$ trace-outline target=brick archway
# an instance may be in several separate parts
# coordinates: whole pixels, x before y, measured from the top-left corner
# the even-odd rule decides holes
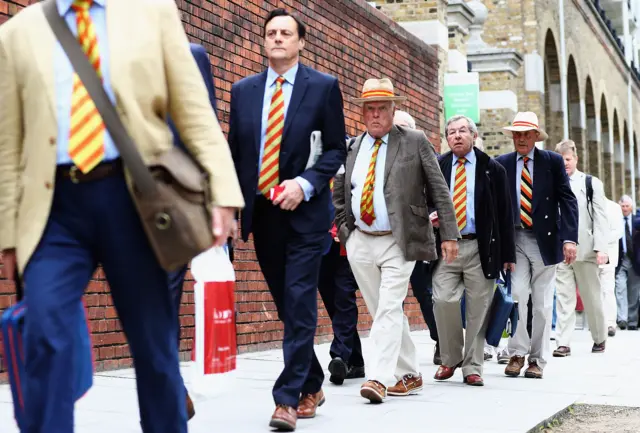
[[[615,197],[614,191],[613,166],[613,144],[612,135],[613,137],[612,125],[610,125],[608,108],[604,93],[603,95],[602,93],[600,105],[600,116],[601,142],[602,158],[601,156],[602,165],[600,173],[601,177],[600,178],[604,184],[605,192],[608,196]]]
[[[545,145],[553,149],[555,145],[563,138],[563,113],[561,96],[560,77],[560,67],[556,42],[551,30],[549,29],[546,34],[544,48],[544,82],[545,86],[544,99],[545,112],[544,115],[544,128],[549,137]]]

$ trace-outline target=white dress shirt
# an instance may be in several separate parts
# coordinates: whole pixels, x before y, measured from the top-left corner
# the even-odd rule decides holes
[[[373,204],[375,219],[370,227],[360,218],[361,214],[360,208],[362,192],[368,171],[374,148],[375,139],[367,133],[363,138],[355,162],[351,180],[352,210],[355,220],[355,225],[365,231],[390,231],[391,229],[384,194],[384,172],[386,161],[386,157],[389,133],[382,137],[382,143],[378,152],[376,162]]]

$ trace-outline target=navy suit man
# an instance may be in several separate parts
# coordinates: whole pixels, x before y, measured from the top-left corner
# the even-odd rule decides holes
[[[216,108],[215,87],[211,70],[208,54],[205,48],[199,44],[190,43],[190,49],[201,74],[207,89],[209,100],[214,111],[217,115]],[[174,300],[178,322],[178,348],[180,344],[180,334],[179,311],[180,307],[184,281],[188,266],[186,265],[168,274],[170,292]],[[175,124],[171,118],[168,122],[173,135],[174,145],[188,153],[186,146],[181,139]],[[187,405],[187,416],[190,420],[195,414],[194,406],[188,392],[186,397]]]
[[[538,149],[534,143],[548,139],[547,135],[538,125],[537,116],[530,111],[517,114],[511,126],[504,128],[513,138],[516,151],[495,158],[506,170],[510,189],[516,232],[516,265],[511,277],[513,297],[518,302],[520,318],[527,318],[527,304],[529,293],[531,293],[533,314],[531,337],[527,333],[526,326],[517,326],[515,337],[509,338],[508,349],[510,360],[505,370],[507,376],[518,377],[525,364],[525,355],[529,353],[528,366],[525,372],[526,378],[542,378],[544,368],[550,356],[550,338],[556,265],[562,261],[568,264],[575,262],[578,236],[578,204],[569,182],[562,157],[556,153]]]
[[[282,9],[275,9],[266,18],[264,30],[264,47],[269,63],[267,71],[242,79],[231,87],[229,142],[246,204],[241,216],[242,238],[246,241],[253,232],[256,255],[284,326],[284,369],[274,385],[273,394],[276,408],[269,425],[292,432],[296,427],[297,418],[314,418],[318,406],[325,402],[321,387],[325,376],[314,352],[314,339],[317,323],[317,298],[318,276],[327,234],[332,222],[329,207],[331,196],[329,184],[346,158],[343,102],[337,79],[299,63],[299,52],[304,48],[306,31],[304,24],[295,16]],[[311,133],[320,131],[322,139],[322,152],[315,162],[309,161]],[[271,192],[280,188],[279,196],[271,198]]]

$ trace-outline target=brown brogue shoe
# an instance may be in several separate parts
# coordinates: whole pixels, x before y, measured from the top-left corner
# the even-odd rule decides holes
[[[304,394],[301,396],[297,410],[297,417],[301,419],[312,418],[316,416],[316,411],[318,407],[323,405],[325,401],[325,397],[322,389],[314,394]]]
[[[471,386],[484,386],[484,384],[483,380],[481,376],[477,374],[471,374],[465,377],[464,376],[463,383],[464,383]]]
[[[272,416],[269,425],[270,427],[275,428],[281,431],[294,431],[296,428],[297,416],[296,411],[293,407],[281,404],[277,405],[273,415]]]
[[[457,368],[461,367],[461,363],[453,367],[443,366],[445,365],[440,365],[440,366],[434,376],[434,379],[439,381],[443,381],[448,379],[452,377],[454,374]]]
[[[406,396],[416,394],[423,389],[423,382],[422,377],[419,373],[418,375],[407,374],[399,381],[393,386],[388,388],[387,393],[391,396]]]
[[[524,356],[516,356],[511,357],[507,366],[505,369],[505,375],[512,377],[518,377],[521,371],[524,366],[525,360]]]
[[[385,386],[381,383],[375,380],[369,380],[362,385],[360,393],[363,398],[368,399],[372,403],[382,403],[387,394],[387,390]]]
[[[560,346],[553,352],[552,356],[555,357],[566,357],[571,355],[571,351],[570,347],[566,346]]]
[[[605,351],[606,341],[603,342],[599,344],[594,344],[592,347],[592,353],[604,353]]]
[[[538,365],[536,361],[529,361],[529,365],[524,375],[527,379],[528,378],[542,379],[543,375],[543,371]]]
[[[195,410],[193,402],[188,392],[186,394],[186,403],[187,419],[190,420],[195,416]]]

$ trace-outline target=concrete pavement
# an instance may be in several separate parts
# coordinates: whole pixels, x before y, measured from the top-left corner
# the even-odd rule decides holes
[[[640,396],[635,379],[635,369],[640,363],[640,332],[625,331],[608,340],[606,354],[591,354],[590,334],[586,331],[575,331],[571,358],[552,359],[545,370],[545,379],[506,378],[503,367],[494,360],[485,362],[485,386],[480,388],[463,385],[460,370],[448,382],[436,383],[432,378],[437,368],[431,363],[434,345],[425,331],[412,334],[418,346],[425,388],[420,395],[401,398],[388,398],[383,405],[371,405],[359,396],[359,387],[363,380],[352,380],[339,387],[328,382],[328,372],[324,388],[327,400],[314,420],[298,420],[298,432],[315,432],[352,433],[356,431],[377,432],[486,433],[526,433],[542,421],[576,403],[640,406]],[[204,399],[196,397],[196,416],[189,424],[189,431],[195,433],[246,433],[269,432],[268,422],[273,410],[271,388],[282,367],[281,350],[244,354],[239,357],[236,376],[214,386],[216,394]],[[76,433],[118,433],[140,432],[133,369],[96,373],[94,386],[76,406]],[[0,385],[0,433],[19,433],[13,420],[10,390],[7,385]],[[329,361],[329,345],[316,346],[316,352],[325,368]],[[362,339],[366,361],[371,341]],[[184,364],[185,379],[190,386],[188,365]]]

